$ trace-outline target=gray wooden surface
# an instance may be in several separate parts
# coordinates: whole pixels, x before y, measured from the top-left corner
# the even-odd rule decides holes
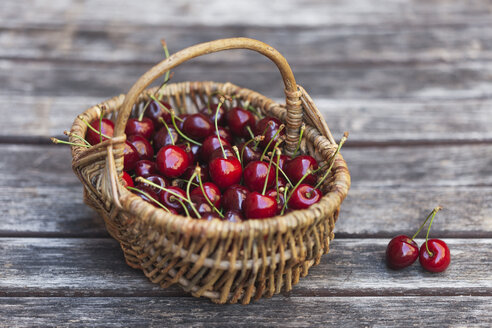
[[[154,326],[309,326],[370,327],[374,326],[491,327],[492,319],[492,1],[476,0],[407,1],[403,0],[297,1],[170,1],[98,1],[88,0],[18,1],[0,1],[0,285],[0,327],[63,326],[139,327]],[[49,145],[47,136],[60,135],[85,108],[127,90],[135,80],[163,56],[158,41],[165,37],[172,52],[199,42],[231,36],[248,36],[270,43],[286,56],[297,78],[314,99],[337,138],[347,129],[352,135],[343,152],[351,171],[354,185],[342,207],[330,253],[291,292],[245,306],[237,305],[221,306],[185,295],[178,287],[162,290],[149,282],[142,273],[127,266],[116,242],[107,235],[101,220],[82,203],[82,187],[71,171],[69,148]],[[175,70],[174,81],[203,80],[230,81],[281,100],[282,87],[279,75],[270,62],[250,52],[236,51],[198,58]],[[389,271],[384,264],[384,248],[391,237],[400,233],[412,234],[430,209],[441,203],[445,208],[434,223],[431,236],[444,238],[452,250],[452,264],[443,274],[428,274],[416,264],[399,272]]]

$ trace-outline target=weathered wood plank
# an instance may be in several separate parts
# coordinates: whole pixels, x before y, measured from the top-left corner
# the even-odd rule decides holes
[[[454,327],[489,327],[492,321],[492,297],[477,297],[465,296],[460,297],[281,297],[262,301],[246,306],[236,305],[228,306],[218,305],[202,300],[190,298],[166,298],[162,297],[122,298],[0,298],[0,316],[4,322],[11,321],[5,327],[59,326],[82,327],[117,327],[126,326],[137,327],[162,326],[185,327],[232,327],[299,327],[303,326],[314,327],[334,326],[339,327],[393,327],[397,326]]]
[[[302,279],[289,294],[293,296],[381,296],[440,295],[444,296],[461,295],[473,295],[492,296],[492,282],[491,239],[445,239],[451,249],[452,261],[447,270],[441,274],[433,274],[424,271],[418,263],[401,271],[394,271],[387,268],[384,259],[385,249],[389,239],[336,239],[331,244],[330,253],[322,258],[320,265],[312,268],[308,277]],[[116,241],[108,239],[0,238],[0,296],[176,296],[185,295],[179,288],[162,289],[149,282],[142,272],[132,269],[125,264],[122,253]],[[420,244],[424,241],[420,239],[416,241]]]
[[[305,67],[294,66],[293,70],[298,82],[313,96],[322,96],[337,99],[382,99],[395,98],[428,100],[433,99],[477,99],[490,98],[492,94],[492,70],[488,62],[461,62],[459,63],[433,63],[414,65],[367,66],[309,65]],[[109,98],[118,94],[127,92],[132,84],[151,66],[147,64],[89,63],[75,63],[71,62],[0,60],[0,95],[31,96],[76,96]],[[228,81],[260,92],[266,95],[279,98],[284,97],[283,88],[279,74],[271,63],[263,58],[257,63],[243,65],[237,62],[223,62],[209,63],[193,61],[175,70],[174,81],[192,81],[201,80]]]
[[[390,100],[333,100],[323,97],[315,97],[315,102],[327,121],[334,135],[340,135],[345,131],[350,131],[350,143],[387,142],[413,142],[448,141],[492,140],[492,132],[490,128],[492,124],[492,100],[430,101]],[[15,138],[29,140],[57,135],[61,135],[64,130],[69,129],[74,118],[88,108],[109,97],[55,97],[13,96],[0,96],[0,112],[6,113],[0,123],[0,139]],[[284,102],[281,98],[276,100]]]

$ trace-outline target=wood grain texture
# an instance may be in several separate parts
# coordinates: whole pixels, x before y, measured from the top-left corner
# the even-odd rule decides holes
[[[451,250],[452,258],[450,266],[444,273],[436,274],[425,272],[418,263],[401,271],[394,271],[387,268],[384,260],[386,245],[390,239],[335,239],[331,244],[330,253],[322,258],[320,265],[311,268],[309,276],[301,280],[288,295],[295,296],[424,296],[439,295],[443,296],[463,295],[492,296],[492,277],[489,273],[492,268],[490,260],[492,239],[445,239]],[[18,297],[29,296],[58,296],[115,296],[181,296],[185,295],[179,288],[162,289],[148,281],[141,271],[135,270],[127,266],[116,241],[108,239],[0,238],[0,296]],[[417,239],[418,244],[422,244],[422,239]]]
[[[140,327],[160,327],[164,326],[183,327],[249,327],[253,324],[257,327],[324,327],[328,326],[345,327],[393,327],[398,326],[411,327],[488,327],[492,318],[492,297],[468,297],[462,297],[331,297],[280,297],[244,306],[239,305],[219,306],[202,300],[190,298],[145,297],[137,298],[103,298],[97,297],[85,298],[79,297],[63,298],[0,298],[0,316],[9,319],[11,323],[0,322],[1,327],[63,326],[78,327],[119,327],[123,326]]]

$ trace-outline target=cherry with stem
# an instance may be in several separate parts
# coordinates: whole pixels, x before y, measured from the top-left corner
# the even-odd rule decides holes
[[[213,203],[209,198],[206,193],[202,182],[201,175],[201,170],[200,166],[197,165],[195,169],[196,175],[198,177],[199,185],[200,188],[204,197],[213,210],[218,213],[218,215],[222,218],[224,218],[224,215],[217,209]]]
[[[127,186],[127,190],[128,189],[132,191],[135,191],[143,195],[149,199],[153,202],[155,203],[168,212],[171,213],[171,211],[166,207],[162,204],[147,193],[146,192],[134,187]]]
[[[171,110],[171,117],[172,123],[175,129],[181,137],[191,143],[195,144],[199,146],[203,146],[201,145],[203,144],[190,138],[183,133],[178,127],[176,123],[176,118],[178,118],[174,110]]]
[[[76,134],[66,130],[65,129],[64,134],[69,137],[74,137],[82,141],[87,145],[90,147],[91,145],[87,140],[80,136]]]
[[[328,176],[335,162],[335,158],[338,153],[347,139],[348,137],[348,132],[345,132],[343,137],[341,139],[337,148],[335,152],[330,158],[330,165],[327,170],[323,176],[319,181],[314,188],[317,189],[319,188],[324,181]]]
[[[55,144],[64,144],[74,146],[89,148],[91,147],[91,145],[81,144],[74,143],[62,140],[53,137],[49,139]]]
[[[304,132],[306,127],[304,123],[302,123],[299,136],[298,142],[296,148],[291,157],[293,159],[299,150],[301,143],[303,135]]]
[[[175,144],[174,138],[167,124],[161,116],[159,119],[159,123],[160,121],[164,126],[169,136],[170,136],[171,142],[172,145],[176,145]]]
[[[260,160],[261,162],[266,154],[266,153],[270,146],[273,141],[285,127],[284,123],[279,126],[279,128],[272,138],[271,139],[266,146],[260,158]],[[278,141],[281,142],[281,140]]]

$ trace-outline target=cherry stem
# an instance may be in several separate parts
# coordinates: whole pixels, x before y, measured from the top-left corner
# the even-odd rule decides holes
[[[273,160],[273,153],[271,157],[270,155],[270,159],[269,163],[265,180],[262,192],[262,195],[264,195],[266,191],[266,189],[268,182],[269,175]]]
[[[293,188],[291,192],[287,198],[286,197],[285,202],[280,215],[283,215],[286,205],[292,196],[294,192],[305,179],[311,174],[312,174],[312,171],[308,169],[307,171],[301,178]]]
[[[276,181],[277,199],[277,204],[279,201],[279,168],[281,152],[280,149],[276,148],[277,161],[276,170]],[[273,158],[273,153],[272,156]]]
[[[49,139],[55,144],[65,144],[69,145],[82,147],[89,148],[92,146],[90,145],[82,144],[78,144],[61,140],[53,137]]]
[[[293,186],[293,184],[289,178],[286,174],[279,166],[279,164],[275,163],[272,164],[275,165],[279,170],[282,174],[288,183],[289,185]]]
[[[233,151],[235,152],[236,156],[238,159],[242,167],[242,162],[240,156],[239,151],[236,145],[235,145],[233,146],[232,147]]]
[[[182,137],[189,142],[197,145],[200,146],[203,144],[192,139],[187,136],[178,128],[176,123],[175,121],[176,115],[174,111],[175,110],[171,110],[171,118],[173,125],[175,129],[181,137]]]
[[[295,150],[291,157],[293,159],[299,150],[301,143],[304,131],[306,127],[304,123],[302,123],[299,136],[298,142]]]
[[[184,210],[186,215],[186,216],[190,216],[189,212],[182,200],[181,200],[178,198],[174,196],[172,196],[169,198],[172,202],[172,200],[175,200],[180,203],[180,204]]]
[[[251,138],[251,140],[254,140],[255,136],[249,125],[248,126],[247,124],[246,129],[248,132]]]
[[[156,102],[160,107],[166,109],[164,110],[169,111],[166,107],[162,105],[161,100],[164,94],[160,93],[161,91],[166,85],[173,76],[174,75],[172,72],[170,77],[164,80],[164,81],[154,93],[154,94],[149,95],[149,98],[145,104],[144,107],[139,115],[138,119],[140,122],[143,118],[145,112],[149,105],[151,101],[152,100],[156,101]],[[158,94],[158,99],[154,97]]]
[[[413,241],[417,236],[425,225],[430,217],[431,217],[434,212],[435,209],[431,211],[428,215],[425,220],[421,225],[417,231],[413,236],[411,239]]]
[[[198,165],[195,170],[195,171],[197,174],[198,179],[200,188],[204,197],[215,212],[217,212],[221,218],[224,218],[224,215],[215,207],[213,203],[206,194],[205,189],[204,189],[201,177],[201,169]]]
[[[190,178],[190,179],[188,182],[186,189],[186,194],[190,205],[192,209],[197,216],[197,218],[201,218],[201,216],[200,214],[195,207],[191,200],[190,193],[190,188],[192,180],[196,177],[197,173],[196,169]]]
[[[243,161],[244,150],[251,142],[256,141],[254,142],[258,141],[258,142],[264,139],[264,136],[257,136],[253,139],[251,139],[244,143],[244,144],[241,150],[241,154],[240,159],[239,159],[242,164]]]
[[[78,117],[78,118],[83,121],[84,124],[90,129],[94,132],[101,135],[106,138],[110,139],[112,138],[104,134],[100,131],[96,130],[95,128],[91,126],[91,124],[86,121],[80,114]]]
[[[442,207],[441,206],[437,206],[432,212],[432,214],[428,229],[427,231],[425,244],[426,246],[426,250],[430,257],[433,257],[433,253],[431,252],[430,251],[428,247],[428,238],[431,227],[431,226],[436,215],[438,211],[442,209]]]
[[[289,188],[288,184],[286,187],[285,185],[284,196],[284,206],[283,204],[282,209],[280,215],[283,215],[285,210],[287,206],[287,192]]]
[[[324,181],[328,176],[335,162],[335,158],[338,153],[347,139],[348,137],[348,132],[345,132],[343,137],[342,137],[336,150],[334,154],[331,156],[330,161],[330,165],[327,170],[323,176],[319,181],[314,188],[314,189],[318,189]]]
[[[165,110],[167,113],[171,115],[172,114],[170,109],[169,109],[160,102],[154,95],[150,95],[149,97],[157,103],[160,108]],[[181,122],[184,120],[182,119],[177,116],[176,115],[176,119],[177,119]]]
[[[265,137],[264,136],[268,128],[274,125],[275,124],[271,121],[268,121],[267,125],[262,132],[261,136]],[[255,144],[255,150],[257,146],[258,146],[259,142],[260,141],[256,141]]]
[[[222,144],[220,134],[218,128],[218,114],[222,105],[224,101],[224,97],[220,97],[220,99],[218,105],[217,105],[215,114],[214,121],[216,133],[219,143],[221,149],[223,154],[225,160],[227,157],[224,148]]]
[[[65,129],[64,134],[69,137],[71,137],[72,136],[84,142],[86,145],[91,146],[91,145],[87,140],[80,136],[76,134],[66,130]]]
[[[170,210],[162,204],[152,197],[147,193],[143,191],[136,188],[127,186],[127,189],[134,191],[136,191],[147,197],[151,200],[157,204],[165,210],[170,213]]]
[[[174,137],[173,136],[167,124],[162,117],[159,117],[159,122],[161,122],[163,124],[169,135],[171,140],[171,144],[174,145],[175,145]]]
[[[268,149],[273,141],[279,134],[283,129],[286,126],[283,124],[282,123],[279,127],[279,128],[272,138],[270,140],[264,150],[260,158],[260,161],[262,161]]]

